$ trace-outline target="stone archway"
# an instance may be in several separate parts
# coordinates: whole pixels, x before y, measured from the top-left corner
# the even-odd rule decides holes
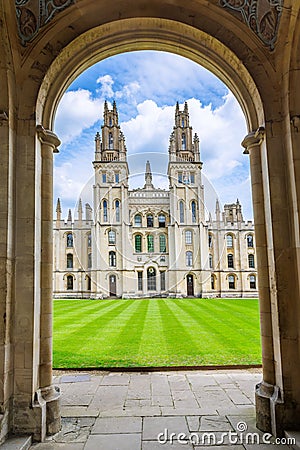
[[[290,0],[285,0],[280,26],[276,23],[277,42],[273,53],[237,16],[222,8],[217,0],[197,0],[184,7],[180,1],[160,1],[116,2],[112,5],[106,0],[100,4],[91,0],[78,0],[74,5],[66,1],[60,4],[71,5],[55,16],[52,22],[34,34],[32,45],[22,48],[18,40],[14,6],[0,0],[0,11],[3,25],[2,29],[4,62],[0,67],[0,81],[5,93],[2,109],[0,135],[5,144],[5,163],[1,170],[10,183],[4,183],[3,196],[7,201],[3,238],[6,251],[4,255],[5,293],[1,306],[6,318],[5,335],[1,336],[1,364],[0,409],[0,439],[10,431],[17,433],[33,433],[36,440],[43,440],[47,432],[56,432],[59,427],[59,394],[52,385],[52,282],[52,153],[58,148],[59,140],[52,131],[54,113],[59,99],[70,82],[88,66],[110,55],[131,50],[150,49],[167,50],[187,57],[205,66],[225,82],[235,94],[245,114],[249,133],[242,144],[250,157],[259,275],[260,273],[261,326],[263,357],[263,382],[257,388],[257,419],[259,428],[279,435],[287,428],[300,428],[300,392],[298,377],[300,367],[299,342],[299,325],[295,311],[299,311],[299,254],[298,229],[299,175],[295,150],[298,144],[299,94],[298,101],[291,101],[289,87],[296,94],[296,76],[290,72],[299,70],[300,63],[292,47],[299,42],[300,25],[296,21],[300,7]],[[236,14],[240,12],[231,1],[223,2]],[[274,12],[270,6],[267,14]]]

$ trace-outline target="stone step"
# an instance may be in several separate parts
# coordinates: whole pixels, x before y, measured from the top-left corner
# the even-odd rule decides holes
[[[295,444],[291,444],[289,440],[288,445],[288,446],[294,450],[300,450],[300,431],[286,431],[285,434],[285,438],[294,440]]]
[[[6,440],[1,446],[0,444],[0,450],[28,450],[31,446],[32,441],[32,437],[30,436],[24,436],[22,437],[11,437]]]

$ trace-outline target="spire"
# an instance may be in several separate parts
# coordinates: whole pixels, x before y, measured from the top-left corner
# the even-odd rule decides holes
[[[149,161],[146,162],[145,179],[145,183],[144,188],[149,189],[153,189],[154,187],[152,183],[152,175],[150,163]]]
[[[58,197],[57,201],[56,210],[56,226],[59,227],[60,225],[61,217],[61,213],[62,213],[60,200]]]
[[[61,207],[60,198],[58,198],[57,201],[56,209],[56,213],[60,213],[62,212]]]
[[[218,198],[216,200],[216,211],[215,209],[216,219],[218,223],[220,220],[220,206]]]
[[[72,216],[71,209],[69,209],[68,212],[68,220],[67,218],[68,222],[72,222]]]
[[[105,100],[104,105],[104,112],[105,114],[108,110],[108,107],[107,100]]]
[[[185,100],[184,107],[184,112],[187,113],[188,113],[188,104]]]
[[[176,113],[179,112],[179,103],[177,100],[176,105],[176,112],[175,110]]]
[[[79,199],[78,208],[78,220],[81,222],[82,221],[83,211],[81,198]]]

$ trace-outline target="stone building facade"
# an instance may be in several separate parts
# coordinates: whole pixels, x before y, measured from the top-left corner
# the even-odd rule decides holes
[[[54,224],[54,297],[87,298],[164,296],[179,297],[191,296],[202,297],[254,297],[258,296],[256,265],[254,226],[251,221],[245,222],[242,215],[242,208],[239,201],[225,206],[221,213],[218,200],[216,204],[215,219],[205,220],[204,191],[201,176],[202,164],[200,160],[199,139],[190,126],[187,102],[182,110],[176,105],[174,128],[170,137],[168,173],[170,190],[159,189],[153,185],[150,161],[146,163],[144,188],[130,190],[128,186],[129,170],[127,161],[125,139],[118,122],[118,111],[115,103],[110,111],[105,101],[104,112],[104,121],[101,132],[95,135],[95,160],[93,164],[95,175],[93,209],[86,203],[84,218],[81,199],[78,205],[76,218],[73,222],[70,210],[66,222],[61,217],[61,205],[58,199]]]

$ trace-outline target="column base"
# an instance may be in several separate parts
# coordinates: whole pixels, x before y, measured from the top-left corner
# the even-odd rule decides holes
[[[255,386],[256,390],[255,394],[256,400],[256,427],[263,431],[271,434],[276,437],[283,437],[285,431],[289,430],[300,431],[300,405],[293,401],[286,398],[283,402],[280,388],[277,386],[268,385],[270,384],[263,382]]]
[[[43,442],[47,434],[53,434],[59,431],[61,426],[60,409],[60,389],[50,385],[49,387],[41,389],[35,392],[34,402],[28,401],[23,397],[19,396],[14,402],[13,415],[13,433],[17,435],[32,435],[34,441]]]
[[[54,385],[41,389],[42,396],[46,403],[46,434],[50,435],[56,433],[60,430],[61,426],[60,401],[61,394],[60,393],[60,389]]]
[[[256,385],[255,392],[256,417],[256,424],[257,428],[264,432],[268,433],[272,433],[271,413],[271,409],[270,400],[274,392],[274,386],[263,381]]]

